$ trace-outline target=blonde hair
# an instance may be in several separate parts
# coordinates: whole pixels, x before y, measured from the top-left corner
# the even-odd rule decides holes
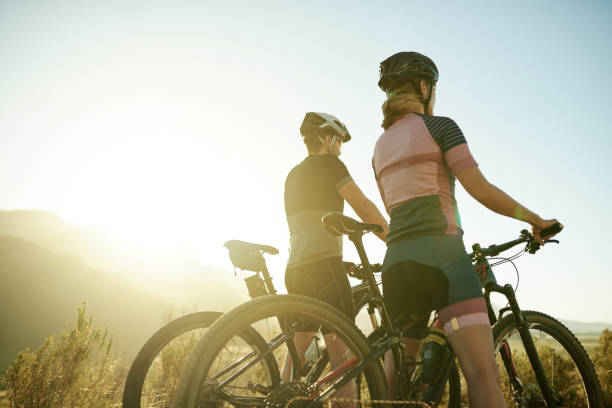
[[[382,106],[383,116],[384,118],[381,126],[386,130],[399,119],[409,113],[424,113],[425,109],[421,96],[417,94],[414,86],[412,83],[408,83],[403,87],[392,91]]]

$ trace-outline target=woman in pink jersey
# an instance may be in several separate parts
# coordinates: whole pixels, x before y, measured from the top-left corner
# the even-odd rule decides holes
[[[539,231],[555,224],[557,220],[544,220],[486,180],[471,154],[461,130],[451,118],[433,116],[438,69],[430,58],[415,52],[400,52],[381,62],[379,87],[388,95],[383,107],[383,133],[376,143],[373,165],[380,193],[390,217],[387,250],[383,266],[383,288],[385,301],[392,319],[398,320],[416,313],[425,316],[437,309],[441,324],[458,358],[467,383],[470,407],[505,407],[499,384],[499,374],[494,355],[492,333],[480,285],[462,241],[463,234],[454,194],[455,177],[472,197],[494,212],[524,221],[532,225],[534,236],[542,243]],[[416,322],[407,317],[401,322],[411,325],[405,332],[406,354],[417,358],[422,339],[427,333],[427,317]],[[387,358],[385,364],[392,396],[393,384],[393,359]]]

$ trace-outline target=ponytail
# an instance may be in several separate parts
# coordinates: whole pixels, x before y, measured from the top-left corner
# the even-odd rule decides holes
[[[381,126],[386,130],[402,117],[410,113],[424,113],[425,109],[424,103],[422,97],[415,91],[417,89],[413,83],[409,82],[403,87],[392,91],[388,93],[388,99],[382,104],[383,118],[384,118]]]

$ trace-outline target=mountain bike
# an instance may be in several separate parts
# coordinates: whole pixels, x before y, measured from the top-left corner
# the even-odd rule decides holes
[[[367,339],[352,322],[327,305],[310,298],[292,295],[267,296],[252,300],[230,311],[214,323],[192,352],[182,371],[175,397],[175,408],[216,407],[319,408],[329,402],[341,407],[374,406],[398,404],[408,407],[426,407],[439,406],[442,388],[455,365],[455,358],[448,342],[439,343],[446,353],[434,356],[424,344],[418,360],[414,363],[405,358],[400,338],[402,328],[390,320],[377,285],[372,285],[374,278],[362,241],[364,233],[380,231],[380,226],[362,223],[338,213],[329,213],[322,219],[330,231],[346,234],[356,247],[374,298],[371,302],[375,304],[381,319],[381,327]],[[508,406],[525,407],[603,407],[603,399],[600,385],[591,361],[581,344],[567,328],[553,318],[538,312],[520,310],[512,285],[498,286],[489,261],[500,253],[520,244],[525,244],[524,252],[536,253],[541,247],[530,233],[523,230],[518,239],[485,248],[476,243],[470,256],[481,281],[493,331],[495,350],[502,372],[503,390]],[[278,358],[278,350],[290,347],[296,330],[305,322],[317,324],[322,332],[332,333],[342,339],[349,350],[345,364],[333,371],[320,369],[318,359],[286,383],[270,381],[263,374],[262,366],[268,357]],[[397,369],[395,393],[389,399],[381,358],[390,349]],[[256,329],[268,345],[262,349],[240,334],[247,328]],[[504,295],[509,304],[496,313],[490,301],[490,295],[495,292]],[[344,387],[356,383],[356,396],[348,399],[335,397]],[[562,228],[559,223],[549,231],[542,231],[543,236],[551,235]],[[423,317],[415,310],[415,318]]]
[[[140,350],[131,365],[126,380],[123,395],[123,408],[139,408],[143,406],[169,406],[180,372],[172,371],[183,366],[180,362],[193,347],[205,330],[213,324],[223,313],[214,311],[203,311],[185,315],[170,322],[153,334]],[[256,273],[244,278],[250,298],[254,298],[269,294],[273,295],[277,293],[266,265],[264,254],[279,254],[275,247],[234,240],[230,240],[223,245],[228,249],[230,260],[235,268]],[[347,274],[362,281],[351,288],[356,310],[367,309],[373,329],[379,328],[374,305],[368,302],[373,298],[363,271],[363,266],[349,262],[344,262]],[[269,381],[275,383],[279,382],[278,367],[276,360],[268,358],[262,367]],[[240,334],[258,348],[264,348],[266,344],[256,330],[247,329]],[[450,386],[454,389],[460,388],[458,372],[455,370]],[[319,363],[319,367],[323,367],[322,361],[328,358],[324,349],[316,349],[323,360]],[[374,272],[380,272],[381,264],[375,264],[371,266]],[[287,352],[295,356],[297,352],[292,346]]]

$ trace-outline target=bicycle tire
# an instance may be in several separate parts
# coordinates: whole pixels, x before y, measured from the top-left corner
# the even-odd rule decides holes
[[[152,364],[155,359],[165,347],[178,337],[188,332],[199,329],[205,329],[211,326],[223,313],[210,311],[204,311],[185,315],[173,320],[155,332],[143,346],[134,359],[131,365],[126,378],[123,394],[122,404],[123,408],[141,408],[142,404],[142,393],[144,384]],[[278,371],[278,368],[274,365],[271,370]],[[250,335],[257,336],[257,334],[254,330]],[[273,364],[271,359],[267,364]]]
[[[189,331],[201,328],[208,328],[223,313],[219,312],[206,311],[202,312],[192,313],[173,320],[158,330],[152,335],[138,352],[131,365],[126,378],[122,402],[124,408],[140,408],[143,386],[151,365],[161,350],[177,337]]]
[[[562,398],[567,406],[576,407],[603,408],[604,404],[601,388],[595,369],[587,353],[579,341],[570,330],[554,318],[536,311],[522,311],[523,315],[527,321],[538,350],[538,354],[556,396]],[[527,361],[523,364],[519,358],[523,343],[517,340],[513,340],[512,336],[517,333],[518,325],[513,315],[507,315],[493,327],[495,350],[497,354],[506,340],[512,354],[512,359],[523,382],[523,393],[512,396],[512,384],[504,384],[505,372],[501,363],[502,373],[502,390],[509,407],[511,402],[521,406],[527,406],[541,402],[541,396],[538,395],[539,389],[530,371],[531,367]],[[535,331],[543,331],[544,335],[534,336]],[[576,366],[572,369],[569,365],[571,361]]]
[[[456,363],[457,362],[453,360],[450,374],[448,380],[448,401],[447,408],[462,408],[461,395],[461,382],[458,368]]]
[[[207,384],[209,370],[217,358],[218,353],[227,349],[226,344],[243,327],[252,325],[265,319],[277,319],[282,322],[286,317],[307,316],[311,321],[326,327],[341,338],[358,359],[362,359],[371,353],[371,349],[365,337],[349,319],[338,311],[327,304],[312,298],[298,295],[275,295],[261,297],[247,302],[227,313],[214,323],[200,341],[190,356],[182,371],[175,398],[175,408],[192,408],[197,406],[203,384]],[[366,383],[369,388],[369,395],[371,400],[387,400],[385,379],[383,371],[378,361],[374,361],[362,369]],[[206,401],[205,405],[214,404],[218,401]]]

